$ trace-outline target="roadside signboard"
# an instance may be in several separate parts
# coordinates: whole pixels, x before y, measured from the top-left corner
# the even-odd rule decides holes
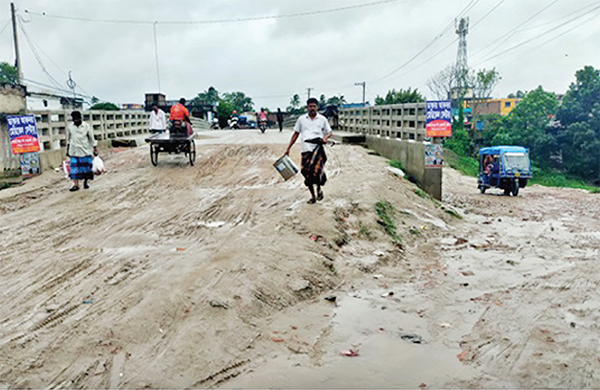
[[[8,130],[13,154],[17,154],[39,152],[40,149],[36,123],[34,115],[25,115],[23,116],[7,116]]]
[[[443,161],[443,144],[425,144],[425,169],[432,168],[441,168]]]
[[[426,101],[426,137],[452,137],[452,113],[451,100],[445,101]]]
[[[33,153],[24,153],[20,154],[20,156],[22,175],[25,177],[30,177],[41,173],[39,157],[38,151]]]

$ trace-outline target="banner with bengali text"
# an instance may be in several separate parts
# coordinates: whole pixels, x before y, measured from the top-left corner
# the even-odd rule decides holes
[[[426,101],[426,137],[452,137],[452,112],[451,101]]]
[[[36,124],[35,115],[25,115],[23,116],[7,116],[6,121],[7,119],[8,130],[13,154],[18,154],[39,152],[40,148]]]

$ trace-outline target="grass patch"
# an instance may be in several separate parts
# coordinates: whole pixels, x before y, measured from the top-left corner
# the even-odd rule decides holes
[[[451,166],[460,172],[464,175],[473,177],[477,177],[479,172],[479,162],[475,158],[469,157],[459,157],[458,161],[456,166]]]
[[[415,227],[411,227],[409,230],[409,233],[413,235],[420,236],[422,235],[422,233],[419,229]]]
[[[447,164],[454,169],[459,171],[464,175],[475,177],[479,174],[479,163],[476,158],[461,156],[454,152],[448,149],[444,149],[444,159]]]
[[[430,195],[423,190],[419,188],[415,188],[414,191],[414,193],[420,197],[425,199],[429,199],[431,198]]]
[[[600,188],[598,187],[589,185],[586,181],[566,175],[562,173],[554,171],[544,171],[535,169],[534,176],[530,181],[530,184],[537,184],[550,187],[573,188],[585,189],[592,193],[600,193]]]
[[[374,238],[371,232],[368,227],[361,222],[359,220],[359,226],[358,235],[359,237],[363,237],[370,241],[372,241],[375,239]]]
[[[404,168],[402,162],[399,160],[390,160],[389,163],[390,166],[394,168],[401,169],[399,170],[404,170]]]
[[[433,202],[437,207],[441,207],[441,203],[435,199],[433,198],[426,192],[420,188],[415,188],[414,191],[415,194],[422,198],[427,199]]]
[[[441,208],[448,214],[458,219],[460,219],[462,220],[463,218],[459,213],[454,210],[443,207]]]
[[[395,213],[395,208],[389,202],[385,201],[380,201],[375,204],[375,211],[380,219],[380,220],[377,222],[381,224],[385,231],[395,242],[400,243],[401,239],[397,233],[397,229],[394,215]]]

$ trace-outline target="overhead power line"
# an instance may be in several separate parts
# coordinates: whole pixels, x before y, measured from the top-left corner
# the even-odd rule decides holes
[[[46,88],[53,91],[69,94],[72,94],[72,91],[67,90],[43,83],[33,80],[27,78],[23,78],[24,81],[31,84]],[[79,93],[75,93],[75,95],[84,98],[90,98],[90,96]]]
[[[11,20],[9,19],[6,23],[2,29],[1,31],[0,29],[0,37],[4,31],[10,24]]]
[[[435,43],[439,39],[449,31],[454,25],[454,19],[438,34],[434,37],[435,38],[431,41],[417,53],[397,68],[385,75],[381,77],[369,82],[372,83],[377,83],[393,75],[399,71],[403,69],[415,60]],[[480,0],[471,0],[471,2],[458,14],[457,18],[459,18],[467,13],[474,7],[475,7]]]
[[[512,36],[516,33],[519,28],[533,20],[546,10],[558,2],[560,0],[555,0],[550,3],[545,7],[540,10],[528,18],[506,33],[496,40],[498,43],[490,48],[489,46],[475,53],[474,53],[472,57],[475,57],[484,52],[491,53],[495,50],[501,46]]]
[[[61,87],[61,85],[49,72],[45,67],[42,62],[41,58],[34,45],[31,39],[23,27],[22,24],[18,24],[25,37],[29,47],[31,51],[43,72],[44,72],[49,79],[51,83],[52,83],[57,87]]]
[[[588,22],[595,19],[595,15],[588,13],[583,17],[588,16],[590,19],[577,24],[557,35],[537,45],[532,49],[528,50],[523,54],[510,59],[506,61],[501,62],[498,66],[503,66],[513,62],[524,57],[525,56],[530,54],[536,51],[550,43],[560,38],[570,32],[582,26]]]
[[[36,60],[40,66],[42,70],[47,76],[49,78],[50,82],[54,84],[57,88],[62,89],[63,85],[54,78],[43,63],[39,52],[45,55],[50,61],[65,77],[69,74],[65,71],[46,53],[43,50],[32,38],[27,32],[24,28],[23,24],[20,22],[19,27],[23,33],[30,48]],[[80,86],[78,85],[75,87],[84,93],[80,95],[83,96],[92,97]]]
[[[96,19],[58,15],[54,15],[43,12],[37,12],[26,10],[24,11],[32,15],[57,19],[91,22],[111,23],[130,24],[164,24],[181,25],[185,24],[190,25],[215,24],[245,22],[288,18],[309,16],[313,15],[330,13],[373,6],[389,3],[399,2],[404,0],[381,0],[368,3],[347,6],[335,8],[287,14],[258,16],[254,17],[223,19],[208,20],[186,21],[179,20],[175,21],[153,21],[131,20]]]
[[[554,26],[539,34],[529,39],[519,43],[502,51],[487,58],[480,62],[485,62],[496,58],[506,53],[523,46],[524,45],[544,36],[554,31],[559,28],[563,27],[580,19],[599,9],[600,9],[600,5],[597,6],[588,11],[584,14],[575,17],[568,20],[567,21],[556,26]]]
[[[474,24],[470,27],[473,28],[479,24],[484,20],[503,3],[506,1],[504,0],[500,0],[496,5]]]

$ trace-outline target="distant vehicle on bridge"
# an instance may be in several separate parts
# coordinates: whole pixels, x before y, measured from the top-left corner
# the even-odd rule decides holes
[[[504,190],[504,195],[510,195],[517,196],[520,188],[524,188],[527,184],[528,180],[532,178],[531,167],[528,149],[520,146],[493,146],[479,149],[479,164],[478,187],[482,195],[489,188],[498,188]]]

